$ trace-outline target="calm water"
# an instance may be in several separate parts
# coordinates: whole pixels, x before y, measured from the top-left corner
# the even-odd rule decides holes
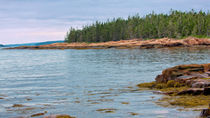
[[[125,49],[121,50],[117,49],[93,50],[0,50],[0,97],[5,99],[0,99],[0,118],[5,118],[15,116],[29,116],[36,113],[47,111],[46,115],[53,114],[67,114],[81,118],[129,118],[133,117],[140,118],[165,118],[169,117],[171,118],[184,117],[189,118],[198,116],[200,112],[184,111],[178,111],[177,108],[166,108],[156,105],[154,102],[162,96],[154,94],[150,91],[136,91],[135,85],[139,83],[153,81],[156,75],[160,74],[163,69],[180,64],[203,63],[209,63],[210,59],[210,49],[198,49],[176,48],[174,49],[149,49],[141,50],[137,49],[129,50]],[[117,110],[113,113],[102,113],[96,109],[113,108]],[[14,104],[22,104],[26,107],[12,107]],[[129,112],[139,113],[139,115],[133,116]],[[130,104],[122,104],[122,102],[127,102]]]

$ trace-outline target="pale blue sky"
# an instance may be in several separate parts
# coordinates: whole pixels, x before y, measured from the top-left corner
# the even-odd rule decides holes
[[[58,40],[63,40],[67,31],[71,27],[80,28],[84,25],[93,23],[97,20],[104,21],[109,18],[117,17],[121,17],[125,18],[129,15],[133,15],[138,13],[143,16],[154,11],[157,13],[168,13],[171,8],[176,10],[187,11],[191,10],[191,9],[208,11],[210,7],[210,0],[0,0],[0,44],[6,44],[23,43],[36,42]]]

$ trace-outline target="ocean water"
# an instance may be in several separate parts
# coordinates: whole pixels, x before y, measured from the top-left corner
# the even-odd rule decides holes
[[[136,85],[139,83],[154,81],[155,77],[162,72],[163,69],[181,64],[190,64],[194,63],[198,64],[210,62],[210,49],[202,48],[164,48],[162,49],[121,49],[79,50],[0,50],[0,118],[8,118],[16,116],[27,116],[29,117],[33,114],[46,112],[45,115],[56,114],[68,114],[80,118],[170,118],[191,118],[199,116],[199,111],[179,111],[180,107],[172,107],[166,108],[155,104],[155,101],[162,97],[162,95],[153,94],[153,91],[138,91]],[[104,112],[99,109],[114,109],[114,112]],[[15,104],[21,104],[25,107],[11,107]],[[138,113],[138,115],[133,115],[130,113]],[[37,118],[42,117],[44,116],[38,116]]]

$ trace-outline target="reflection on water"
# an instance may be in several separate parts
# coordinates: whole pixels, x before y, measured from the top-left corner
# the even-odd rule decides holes
[[[178,111],[177,108],[164,108],[153,103],[162,96],[154,94],[150,91],[137,91],[135,85],[139,83],[153,81],[156,75],[160,74],[163,69],[180,64],[203,63],[209,63],[210,57],[210,50],[205,48],[165,48],[163,49],[133,49],[131,50],[127,49],[83,50],[0,50],[0,117],[25,116],[29,116],[36,113],[55,114],[69,114],[81,118],[108,118],[112,117],[117,118],[140,117],[144,118],[159,117],[169,117],[173,118],[180,117],[194,117],[199,114],[199,112],[187,111]],[[17,108],[13,106],[17,104]]]

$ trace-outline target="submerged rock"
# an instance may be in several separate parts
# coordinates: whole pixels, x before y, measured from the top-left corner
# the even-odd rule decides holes
[[[43,117],[45,118],[75,118],[77,117],[68,116],[70,115],[60,114],[62,115],[56,114],[58,115],[51,115]]]
[[[118,109],[111,108],[108,108],[104,109],[99,109],[95,110],[103,113],[113,113]]]
[[[15,104],[11,107],[26,107],[24,105],[20,104]]]
[[[131,112],[127,112],[131,115],[134,116],[139,115],[139,113]]]
[[[44,114],[48,112],[46,111],[43,113],[37,113],[30,116],[32,117],[36,117],[44,115],[46,115]]]

